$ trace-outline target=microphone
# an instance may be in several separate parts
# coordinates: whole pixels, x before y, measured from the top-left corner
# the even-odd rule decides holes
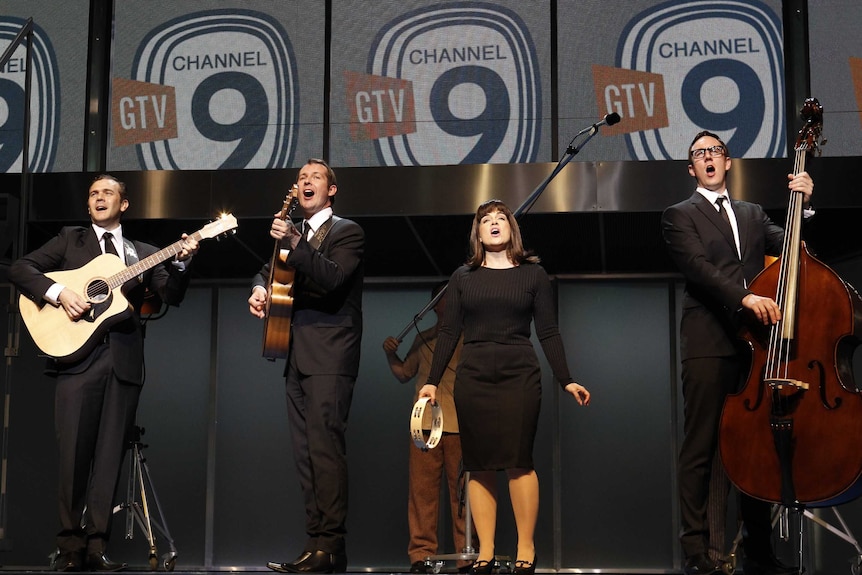
[[[593,125],[593,128],[597,128],[603,125],[611,126],[618,123],[621,119],[621,117],[618,113],[614,112],[615,113],[606,114],[602,120]]]
[[[610,126],[618,123],[621,119],[621,115],[615,112],[604,115],[602,120],[588,127],[583,129],[574,136],[566,150],[566,153],[573,156],[577,154],[582,146],[597,133],[602,125],[606,125]],[[579,146],[575,146],[574,143],[578,138],[587,133],[587,139]]]

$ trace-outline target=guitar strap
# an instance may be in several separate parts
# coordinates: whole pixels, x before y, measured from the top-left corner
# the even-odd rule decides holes
[[[135,265],[139,260],[137,252],[135,247],[132,241],[125,237],[123,237],[124,251],[125,261],[127,266]],[[138,275],[138,281],[141,282],[143,281],[143,274]]]
[[[320,226],[309,241],[309,245],[316,251],[319,249],[332,226],[334,222],[335,216],[333,216]]]

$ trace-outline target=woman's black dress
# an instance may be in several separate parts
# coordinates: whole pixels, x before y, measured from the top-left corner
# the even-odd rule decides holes
[[[439,331],[437,344],[428,383],[435,384],[439,381],[462,331],[464,343],[455,383],[455,402],[459,421],[464,467],[469,471],[533,468],[532,454],[541,403],[541,376],[539,364],[531,340],[531,322],[535,323],[537,337],[558,382],[563,386],[571,382],[562,341],[559,333],[551,284],[545,270],[537,264],[525,263],[509,269],[471,268],[463,266],[454,272],[447,288],[447,306]]]

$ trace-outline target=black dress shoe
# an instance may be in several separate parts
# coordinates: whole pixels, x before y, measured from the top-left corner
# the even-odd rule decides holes
[[[272,570],[277,572],[288,573],[293,572],[289,570],[292,567],[306,559],[311,555],[311,552],[305,551],[298,557],[293,561],[288,563],[274,562],[268,562],[267,567]]]
[[[63,553],[59,553],[55,559],[53,564],[53,568],[55,571],[68,572],[77,572],[81,571],[82,563],[80,553],[72,552],[65,552]]]
[[[687,558],[683,571],[685,575],[711,575],[721,572],[721,567],[712,560],[704,553],[700,553]]]
[[[302,559],[294,563],[282,565],[288,573],[316,573],[320,574],[345,573],[347,565],[347,559],[345,555],[333,554],[321,550],[317,550],[304,555]]]
[[[128,564],[122,563],[117,563],[113,562],[103,553],[89,553],[87,556],[86,565],[87,569],[91,571],[110,572],[125,570]]]
[[[743,560],[743,571],[745,575],[789,575],[800,572],[798,566],[789,566],[783,563],[771,554],[768,558],[751,559],[747,557]]]
[[[416,561],[412,563],[408,573],[415,574],[423,574],[428,573],[426,563],[423,559],[419,561]]]

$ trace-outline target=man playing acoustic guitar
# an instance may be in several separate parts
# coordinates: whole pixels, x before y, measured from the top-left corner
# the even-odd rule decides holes
[[[283,262],[294,270],[292,317],[285,373],[289,421],[293,453],[306,508],[305,527],[307,539],[302,553],[292,562],[270,562],[267,566],[274,571],[298,573],[345,573],[347,562],[345,542],[348,486],[345,432],[355,381],[358,373],[362,327],[362,309],[364,232],[356,222],[332,214],[337,185],[334,172],[323,160],[311,159],[299,170],[297,200],[304,219],[301,232],[291,222],[276,215],[269,234],[279,243],[279,250],[290,250]],[[269,303],[267,280],[273,262],[269,262],[254,279],[248,304],[252,315],[265,319]]]
[[[105,554],[113,512],[113,500],[130,431],[135,423],[135,416],[143,380],[143,337],[138,314],[147,289],[159,295],[166,304],[177,305],[183,299],[189,280],[185,271],[187,260],[199,249],[197,240],[184,234],[176,246],[176,258],[131,278],[122,285],[122,292],[134,310],[106,328],[104,335],[72,358],[49,359],[48,374],[56,378],[55,425],[59,456],[59,509],[61,528],[57,538],[58,554],[54,567],[60,571],[116,571],[125,568],[125,564],[110,561]],[[90,186],[87,204],[91,225],[86,227],[65,227],[51,240],[12,264],[8,278],[26,296],[41,306],[55,306],[64,310],[70,326],[89,313],[94,306],[86,296],[44,274],[61,270],[74,270],[109,252],[131,264],[158,252],[156,247],[124,237],[120,216],[130,207],[124,184],[112,176],[100,174]]]

